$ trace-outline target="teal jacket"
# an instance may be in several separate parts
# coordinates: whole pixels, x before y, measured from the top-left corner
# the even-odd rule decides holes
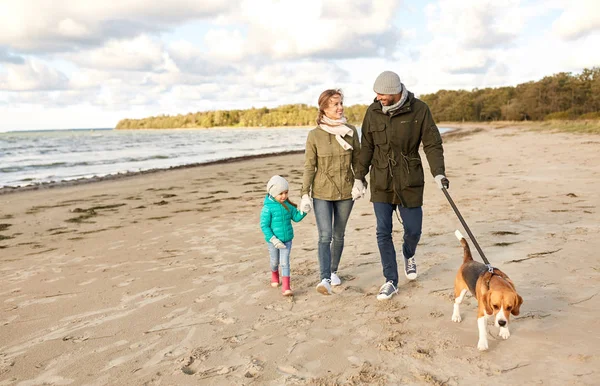
[[[291,221],[298,222],[302,220],[308,213],[302,213],[288,202],[285,203],[289,210],[288,210],[271,196],[267,194],[264,200],[260,218],[260,225],[266,241],[269,242],[272,236],[274,236],[284,243],[292,240],[294,236],[293,228],[291,222]]]

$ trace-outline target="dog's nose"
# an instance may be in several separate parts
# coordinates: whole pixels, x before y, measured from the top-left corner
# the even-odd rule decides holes
[[[504,320],[499,320],[498,322],[499,326],[503,327],[508,323]]]

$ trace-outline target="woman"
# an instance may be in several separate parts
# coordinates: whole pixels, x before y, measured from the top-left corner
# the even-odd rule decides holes
[[[305,164],[301,194],[302,198],[300,208],[305,213],[314,208],[319,237],[318,248],[318,256],[320,268],[320,281],[316,288],[319,293],[331,295],[331,286],[341,285],[341,281],[337,273],[344,245],[345,230],[353,205],[353,201],[365,194],[363,182],[354,180],[354,171],[358,167],[360,144],[356,128],[346,123],[343,105],[343,94],[338,88],[323,91],[318,100],[319,111],[317,121],[318,126],[308,133],[305,152]],[[310,195],[313,200],[312,205]]]

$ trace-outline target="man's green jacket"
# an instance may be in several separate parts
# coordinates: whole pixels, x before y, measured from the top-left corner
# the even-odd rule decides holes
[[[370,170],[370,179],[371,201],[398,204],[408,208],[423,206],[424,176],[423,167],[419,151],[421,142],[433,176],[445,174],[442,139],[428,106],[409,92],[408,98],[402,107],[395,111],[391,115],[385,114],[379,101],[375,100],[368,108],[363,121],[362,130],[361,150],[359,158],[359,165],[355,173],[355,178],[363,180]]]

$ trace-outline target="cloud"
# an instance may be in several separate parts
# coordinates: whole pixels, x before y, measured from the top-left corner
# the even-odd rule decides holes
[[[211,58],[219,60],[241,60],[249,58],[266,58],[280,60],[309,57],[334,59],[354,57],[371,57],[393,52],[403,34],[392,22],[400,1],[374,2],[367,0],[308,0],[301,2],[293,0],[244,0],[240,2],[229,0],[209,0],[194,2],[186,0],[160,1],[126,0],[104,4],[87,0],[65,0],[48,5],[32,0],[0,3],[0,44],[8,47],[17,54],[53,54],[97,49],[121,40],[132,40],[142,35],[157,35],[191,21],[203,20],[216,26],[204,37]],[[357,17],[361,22],[354,22]]]
[[[456,40],[451,37],[439,37],[420,47],[421,51],[418,57],[420,63],[426,63],[435,68],[434,72],[442,72],[450,75],[473,74],[481,74],[485,73],[493,67],[497,60],[492,49],[484,50],[486,49],[467,48],[459,44]]]
[[[12,54],[7,48],[0,46],[0,63],[4,62],[7,63],[20,64],[24,64],[25,60],[20,56]]]
[[[236,70],[212,75],[178,72],[148,72],[84,69],[73,72],[68,79],[58,71],[49,69],[47,65],[35,62],[30,65],[45,69],[36,78],[27,74],[39,82],[25,82],[23,75],[19,83],[4,84],[5,79],[15,79],[13,74],[0,78],[0,89],[27,90],[27,93],[5,93],[6,104],[14,106],[31,105],[36,104],[54,108],[79,108],[84,105],[96,106],[104,111],[124,110],[123,117],[133,117],[127,111],[137,106],[148,116],[163,112],[172,114],[211,109],[229,109],[267,106],[271,107],[293,103],[315,103],[320,92],[327,88],[337,87],[348,80],[349,74],[338,66],[322,61],[308,61],[273,63],[265,65],[249,63],[238,65]],[[62,82],[52,87],[51,74],[60,73]]]
[[[169,1],[123,0],[112,2],[100,2],[89,0],[66,0],[51,2],[41,2],[34,0],[0,1],[0,24],[2,28],[0,35],[0,45],[10,46],[15,52],[34,53],[66,52],[101,46],[108,40],[133,38],[143,33],[154,33],[167,30],[187,21],[210,18],[221,14],[236,3],[232,0],[207,0],[199,1],[173,0]]]
[[[348,104],[368,103],[373,99],[372,82],[382,70],[396,70],[408,88],[418,95],[443,89],[468,89],[518,84],[561,71],[577,71],[600,63],[599,55],[589,47],[600,46],[597,2],[586,0],[434,0],[427,6],[399,1],[345,0],[214,0],[192,1],[125,0],[101,3],[88,0],[63,0],[50,3],[38,0],[0,1],[0,101],[4,122],[26,122],[27,110],[40,115],[29,119],[39,125],[46,119],[45,128],[76,124],[60,115],[79,114],[80,124],[113,125],[108,119],[182,113],[214,109],[239,109],[297,103],[316,105],[317,96],[326,88],[342,87]],[[572,54],[557,56],[558,51]]]
[[[190,42],[183,40],[178,40],[169,44],[167,48],[168,55],[182,72],[207,76],[214,76],[234,73],[237,71],[235,66],[225,61],[220,61],[209,58],[205,51]]]
[[[481,49],[503,47],[510,45],[518,35],[522,25],[519,16],[519,0],[509,0],[501,2],[493,0],[463,1],[465,0],[440,0],[437,5],[427,6],[428,26],[434,36],[452,36],[460,45],[470,49],[477,48]]]
[[[68,88],[68,78],[61,72],[51,68],[40,61],[36,60],[27,60],[24,65],[14,64],[9,64],[5,65],[7,70],[5,74],[0,73],[0,91],[20,91],[43,90],[62,90]]]
[[[460,60],[455,60],[447,64],[444,68],[451,74],[479,74],[486,73],[495,63],[495,61],[486,55],[477,53],[473,53],[466,56],[460,57]]]
[[[103,47],[78,53],[68,54],[67,57],[71,59],[73,63],[77,64],[82,67],[109,70],[144,71],[155,72],[164,71],[168,69],[176,71],[176,67],[164,50],[162,42],[144,35],[132,39],[126,40],[115,40],[107,42]]]
[[[336,59],[379,56],[394,51],[403,33],[392,23],[399,1],[375,2],[364,0],[355,0],[349,1],[333,0],[326,2],[315,0],[298,1],[292,0],[246,0],[241,2],[239,10],[222,20],[223,27],[209,31],[204,42],[212,56],[226,60],[239,60],[264,57],[277,60],[286,60],[304,58]],[[230,25],[244,25],[243,30]]]
[[[567,3],[566,7],[557,20],[553,24],[553,32],[565,40],[575,40],[595,32],[600,32],[600,3],[596,0],[581,0]]]

